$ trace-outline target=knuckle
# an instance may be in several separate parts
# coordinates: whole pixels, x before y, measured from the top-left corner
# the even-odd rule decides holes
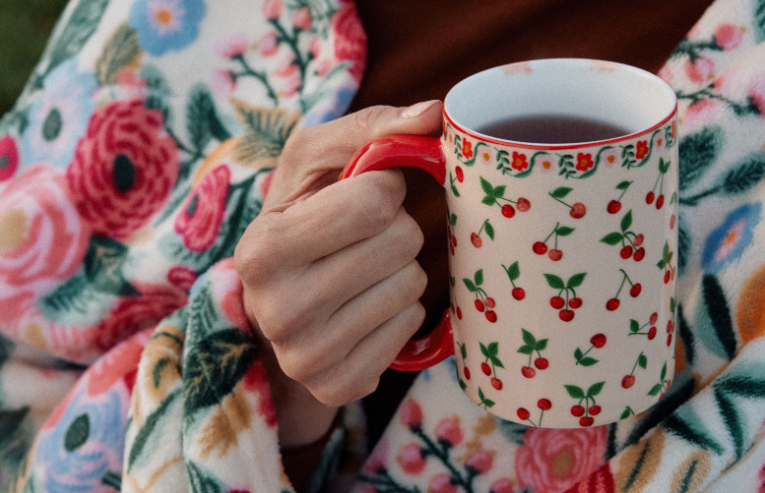
[[[410,258],[414,258],[420,251],[424,243],[424,235],[421,229],[415,220],[401,208],[396,220],[397,226],[395,233],[394,241],[398,244],[402,246],[405,255]]]
[[[366,176],[366,186],[359,192],[363,199],[358,201],[363,205],[359,208],[360,212],[369,225],[379,231],[386,229],[391,225],[396,218],[406,193],[406,187],[401,173],[397,171],[392,173],[385,171],[372,173]]]
[[[382,116],[390,107],[379,105],[378,106],[374,106],[363,109],[353,114],[353,124],[363,130],[367,130],[372,131],[380,120]]]

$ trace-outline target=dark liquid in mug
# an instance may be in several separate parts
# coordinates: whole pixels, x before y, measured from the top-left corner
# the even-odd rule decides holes
[[[531,115],[533,116],[513,117],[493,122],[477,129],[480,133],[500,139],[531,143],[548,144],[565,144],[598,141],[624,136],[632,132],[626,128],[597,120],[580,117],[564,115]]]

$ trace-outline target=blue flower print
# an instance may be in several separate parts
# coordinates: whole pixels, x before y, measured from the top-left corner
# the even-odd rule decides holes
[[[95,108],[91,95],[97,89],[97,81],[93,74],[79,72],[77,59],[71,59],[57,66],[43,81],[42,97],[30,107],[27,115],[28,123],[21,137],[21,158],[22,166],[36,163],[45,162],[57,167],[66,167],[72,159],[79,139],[85,134],[90,117]]]
[[[739,258],[752,242],[754,229],[761,219],[762,205],[759,201],[755,203],[745,204],[729,213],[721,225],[714,229],[707,238],[702,256],[701,266],[704,271],[712,273],[720,272],[728,264]]]
[[[177,51],[182,50],[195,40],[198,35],[200,21],[205,16],[206,6],[203,0],[138,0],[131,9],[129,16],[129,25],[137,31],[137,42],[142,49],[155,56],[161,56],[170,50]]]

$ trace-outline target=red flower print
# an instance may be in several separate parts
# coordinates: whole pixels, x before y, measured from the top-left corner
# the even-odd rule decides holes
[[[302,7],[297,10],[293,15],[293,27],[306,31],[311,30],[312,20],[308,7]]]
[[[39,166],[29,169],[9,183],[0,194],[0,281],[0,304],[6,304],[8,299],[46,293],[79,270],[88,247],[90,230],[80,217],[70,199],[64,178],[48,166]]]
[[[422,456],[421,447],[416,443],[412,442],[402,446],[397,457],[397,461],[403,470],[408,474],[416,475],[422,472],[427,464],[427,460]]]
[[[92,227],[95,233],[118,239],[126,239],[143,226],[153,214],[162,209],[178,176],[179,166],[177,149],[173,139],[164,133],[161,111],[147,109],[141,100],[115,102],[95,112],[91,118],[86,135],[79,141],[73,160],[66,171],[66,177],[73,196],[73,200],[80,214]]]
[[[409,399],[402,405],[400,418],[402,423],[409,428],[412,429],[420,428],[422,426],[423,416],[423,411],[419,404],[413,399]]]
[[[490,487],[490,491],[496,493],[514,493],[513,482],[510,478],[503,477],[494,481]]]
[[[472,143],[465,139],[463,142],[462,152],[463,156],[467,159],[469,159],[473,156]]]
[[[175,231],[183,237],[184,245],[190,250],[196,252],[203,252],[213,245],[216,239],[224,216],[231,175],[228,166],[222,164],[206,175],[198,185],[191,192],[182,206],[181,211],[175,220]]]
[[[275,406],[269,384],[265,367],[260,359],[256,359],[252,363],[248,371],[243,378],[244,389],[248,392],[253,392],[259,395],[257,412],[264,420],[268,427],[275,427],[277,424],[277,419]]]
[[[466,463],[466,467],[474,470],[479,474],[483,474],[489,471],[493,467],[494,453],[484,450],[478,450],[471,453]]]
[[[168,271],[167,278],[170,283],[179,288],[187,292],[190,291],[191,287],[198,277],[196,271],[184,266],[174,266]]]
[[[522,171],[528,168],[528,164],[527,159],[525,154],[519,153],[514,151],[513,153],[512,162],[511,166],[518,171]]]
[[[590,153],[577,153],[577,163],[575,167],[578,171],[582,171],[583,172],[588,170],[594,166],[594,162]]]
[[[702,56],[697,58],[694,62],[686,62],[685,69],[686,75],[691,82],[698,84],[705,82],[714,72],[714,62],[707,57]]]
[[[452,484],[452,479],[450,475],[446,473],[438,473],[431,478],[428,485],[428,493],[457,493],[459,490],[456,484]]]
[[[87,392],[91,397],[106,393],[116,383],[121,380],[126,384],[134,384],[134,373],[138,367],[142,352],[153,333],[153,329],[146,329],[117,345],[101,357],[88,369]],[[127,390],[132,391],[132,386]],[[128,376],[129,382],[125,381]]]
[[[459,423],[458,419],[451,417],[441,419],[435,429],[435,436],[441,441],[447,442],[453,447],[458,445],[463,440],[463,433]]]
[[[586,479],[582,481],[565,492],[563,493],[613,493],[616,491],[614,478],[610,470],[610,466],[607,463],[594,472]]]
[[[606,426],[582,429],[560,429],[530,428],[524,436],[523,445],[518,449],[515,459],[515,469],[520,487],[532,487],[535,493],[558,493],[572,487],[576,482],[586,478],[588,474],[601,464],[606,448]]]
[[[13,176],[18,168],[19,158],[17,146],[14,140],[11,136],[4,136],[0,141],[0,181],[4,181],[7,180]]]
[[[648,149],[649,151],[647,140],[645,141],[638,141],[636,151],[636,159],[641,159],[645,157],[648,153]]]
[[[331,20],[331,25],[334,36],[334,48],[336,60],[350,62],[349,73],[357,82],[361,81],[365,68],[367,45],[366,35],[359,19],[354,2],[344,4],[336,11]]]
[[[715,28],[714,34],[715,42],[724,50],[733,50],[739,45],[743,37],[742,30],[732,24],[724,23]]]
[[[268,20],[276,20],[281,14],[283,7],[282,0],[267,0],[262,4],[262,9],[263,13]]]

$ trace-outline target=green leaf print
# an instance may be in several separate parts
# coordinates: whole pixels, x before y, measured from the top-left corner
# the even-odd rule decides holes
[[[620,225],[622,232],[624,232],[628,231],[633,221],[632,214],[632,210],[630,209],[621,220]]]
[[[565,285],[562,279],[556,275],[550,274],[544,274],[549,286],[554,289],[558,289],[560,290],[565,289]]]
[[[483,271],[484,270],[480,269],[475,272],[474,276],[475,286],[479,286],[483,284]]]
[[[731,315],[726,296],[716,277],[711,274],[705,274],[702,280],[702,294],[704,301],[711,323],[716,335],[730,361],[735,355],[737,348],[737,343]]]
[[[140,55],[140,49],[137,43],[137,32],[126,24],[122,24],[106,43],[100,56],[96,62],[95,67],[95,74],[98,80],[101,85],[109,85],[114,83],[117,73],[124,67],[132,65]]]
[[[715,387],[714,394],[719,410],[720,414],[728,432],[732,439],[735,448],[736,462],[743,456],[744,450],[744,432],[742,423],[736,407],[720,388]]]
[[[202,469],[193,462],[189,461],[186,465],[188,482],[192,493],[221,493],[224,491],[219,483],[216,479],[202,471]]]
[[[83,445],[88,440],[90,432],[90,422],[88,414],[86,413],[78,416],[68,427],[64,437],[64,447],[66,451],[71,453]]]
[[[536,340],[534,336],[528,331],[524,329],[520,329],[522,330],[522,336],[524,343],[532,348],[535,348],[536,344]]]
[[[746,157],[733,168],[726,173],[722,183],[722,189],[724,193],[731,195],[737,195],[748,191],[759,183],[765,175],[765,152],[757,152]]]
[[[753,23],[755,30],[755,39],[757,43],[765,42],[765,0],[755,0],[753,3]]]
[[[511,267],[504,267],[506,272],[510,280],[513,281],[517,280],[519,278],[520,274],[519,262],[517,260],[509,266]]]
[[[586,276],[586,273],[577,273],[570,277],[567,284],[566,288],[576,288],[580,286],[583,282]]]
[[[590,386],[587,391],[587,396],[589,397],[593,397],[599,395],[602,390],[604,386],[605,382],[599,382]]]
[[[550,195],[554,198],[561,199],[566,197],[573,189],[574,188],[566,187],[558,187],[560,188],[556,188],[553,192],[550,192]]]
[[[572,385],[564,385],[570,397],[577,399],[581,399],[585,398],[585,394],[584,392],[580,387]]]
[[[679,144],[679,176],[678,185],[681,192],[689,189],[700,180],[716,160],[723,142],[723,136],[722,129],[718,127],[707,127],[698,132],[682,138]]]
[[[63,24],[59,24],[51,37],[52,43],[49,48],[50,58],[46,73],[50,73],[57,65],[79,53],[90,37],[95,31],[110,0],[81,0],[76,6],[68,19],[62,18]]]
[[[612,246],[616,245],[620,243],[624,237],[621,233],[616,232],[612,232],[603,237],[600,241],[609,245]]]
[[[136,435],[128,455],[127,466],[127,471],[129,472],[134,463],[140,458],[144,450],[149,443],[160,439],[159,434],[155,434],[155,430],[157,430],[157,426],[163,418],[167,416],[168,410],[180,394],[180,389],[177,389],[166,396],[160,405],[146,419]]]
[[[465,278],[463,278],[463,282],[468,290],[468,291],[472,292],[476,292],[477,290],[476,286],[475,285],[472,280]]]

